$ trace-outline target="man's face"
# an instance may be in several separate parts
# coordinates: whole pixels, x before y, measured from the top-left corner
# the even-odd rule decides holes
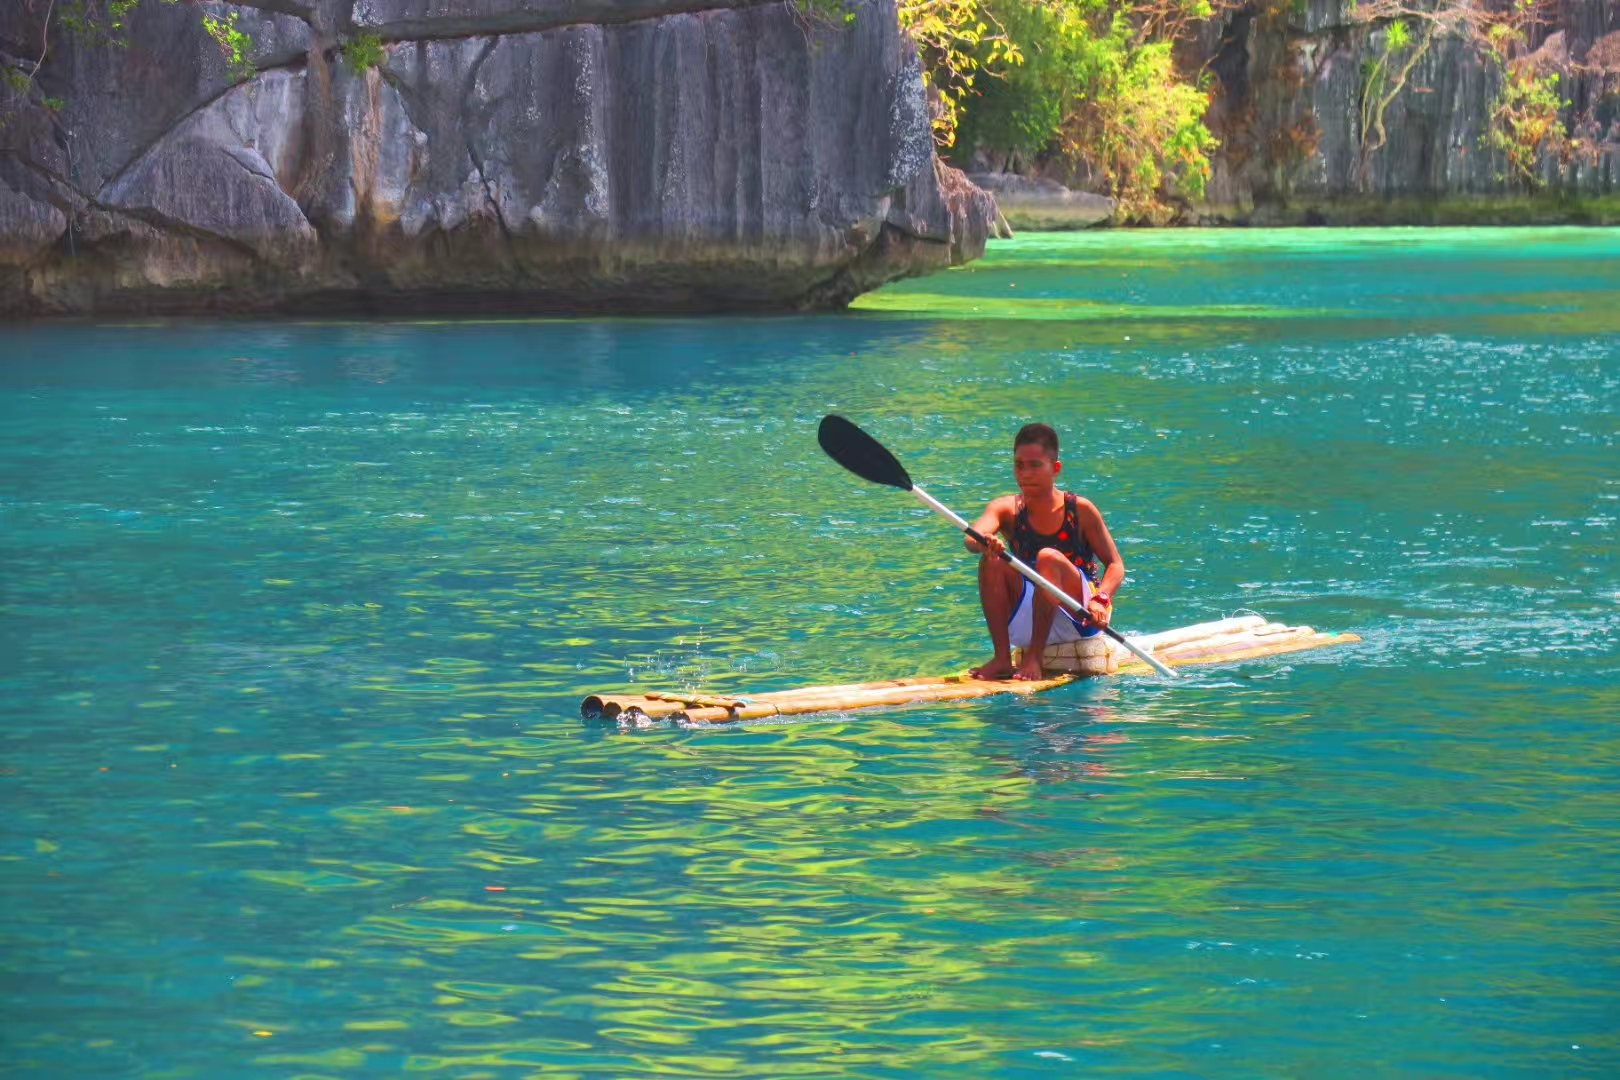
[[[1050,455],[1046,449],[1038,444],[1022,444],[1015,448],[1014,463],[1015,480],[1021,492],[1026,495],[1046,493],[1051,490],[1061,469],[1061,463]]]

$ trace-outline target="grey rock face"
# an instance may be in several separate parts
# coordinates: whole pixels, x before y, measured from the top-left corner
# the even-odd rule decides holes
[[[1312,0],[1281,18],[1249,4],[1210,28],[1203,41],[1218,87],[1209,122],[1224,144],[1216,156],[1207,201],[1231,214],[1263,220],[1281,207],[1335,221],[1345,206],[1381,202],[1417,206],[1449,198],[1499,199],[1521,194],[1524,184],[1512,176],[1504,154],[1485,145],[1489,115],[1503,83],[1500,71],[1460,38],[1438,38],[1410,70],[1404,87],[1382,112],[1383,146],[1370,110],[1363,110],[1369,71],[1387,49],[1388,28],[1355,23],[1348,0]],[[1571,196],[1608,195],[1620,188],[1620,101],[1614,79],[1602,70],[1605,37],[1620,29],[1620,4],[1610,0],[1561,4],[1556,25],[1541,28],[1533,46],[1538,70],[1560,72],[1566,121],[1585,121],[1587,152],[1564,161],[1548,153],[1539,166],[1545,191]]]
[[[59,209],[13,190],[0,180],[0,265],[14,266],[24,264],[44,251],[66,230],[66,218]]]
[[[498,0],[268,0],[254,8],[207,4],[254,35],[256,73],[236,83],[195,7],[148,0],[135,12],[127,49],[56,40],[39,84],[71,104],[56,115],[25,106],[0,153],[0,316],[83,311],[317,308],[624,309],[796,308],[839,304],[886,281],[981,255],[994,201],[935,163],[916,52],[898,29],[892,0],[869,0],[849,27],[810,25],[789,4]],[[337,40],[358,26],[387,42],[382,67],[356,72],[344,62]],[[0,38],[16,35],[0,15]]]
[[[269,260],[312,245],[317,237],[298,205],[282,188],[277,167],[287,168],[290,156],[288,118],[297,114],[301,96],[300,80],[283,72],[269,72],[265,77],[228,91],[209,106],[189,116],[100,190],[95,201],[105,208],[137,218],[157,228],[191,231],[238,242]]]
[[[754,6],[765,0],[484,0],[472,5],[463,0],[354,0],[350,17],[355,26],[390,41],[545,31],[578,24],[613,25],[684,13]]]

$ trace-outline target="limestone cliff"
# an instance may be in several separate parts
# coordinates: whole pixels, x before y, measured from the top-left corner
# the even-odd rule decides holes
[[[1363,107],[1373,66],[1388,45],[1388,25],[1353,20],[1350,0],[1254,0],[1210,25],[1201,47],[1216,92],[1208,123],[1222,141],[1208,195],[1212,217],[1250,221],[1374,221],[1616,219],[1620,213],[1620,75],[1620,1],[1564,0],[1551,23],[1536,26],[1516,62],[1559,74],[1565,121],[1583,140],[1578,153],[1541,155],[1539,207],[1523,197],[1527,187],[1483,138],[1502,81],[1501,70],[1458,36],[1439,37],[1417,57],[1401,89],[1381,112]]]
[[[995,205],[935,160],[917,54],[898,28],[892,0],[865,0],[848,26],[808,22],[791,4],[728,0],[258,0],[237,4],[142,0],[117,43],[56,31],[27,101],[14,96],[0,127],[0,316],[106,312],[313,310],[686,310],[834,306],[891,279],[936,270],[981,254]],[[12,59],[38,56],[45,4],[0,3],[0,46]],[[203,26],[204,15],[235,21],[253,42],[248,64],[233,67]]]

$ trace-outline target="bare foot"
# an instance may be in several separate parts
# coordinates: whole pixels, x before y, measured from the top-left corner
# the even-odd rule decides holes
[[[1044,677],[1042,665],[1042,658],[1039,653],[1026,657],[1012,678],[1022,681],[1041,681]]]
[[[993,657],[991,661],[979,667],[970,670],[970,676],[975,679],[991,681],[1007,679],[1013,675],[1014,670],[1009,657]]]

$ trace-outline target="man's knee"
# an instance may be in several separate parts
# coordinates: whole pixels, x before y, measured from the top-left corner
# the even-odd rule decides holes
[[[1040,550],[1037,555],[1036,562],[1036,569],[1043,577],[1056,578],[1062,574],[1067,566],[1072,565],[1066,555],[1057,549],[1048,547]]]

